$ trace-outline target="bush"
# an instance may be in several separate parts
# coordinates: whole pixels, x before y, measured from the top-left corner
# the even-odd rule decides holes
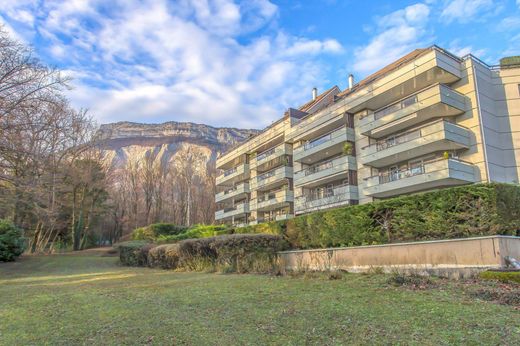
[[[485,271],[480,273],[479,276],[481,279],[488,280],[494,280],[502,282],[511,283],[513,282],[520,283],[520,271],[494,271],[490,270],[492,271]]]
[[[276,263],[277,252],[287,249],[287,244],[280,236],[264,234],[237,234],[233,235],[228,235],[217,237],[210,243],[210,247],[216,252],[217,267],[223,268],[227,271],[242,273],[249,272],[271,272]]]
[[[132,232],[132,240],[138,240],[155,241],[158,237],[165,236],[177,235],[187,231],[189,227],[166,223],[155,223],[157,224],[152,224],[145,227],[141,227],[136,229]]]
[[[172,244],[156,246],[143,242],[130,242],[119,245],[121,262],[126,265],[135,266],[147,266],[174,269],[180,269],[193,271],[214,270],[229,272],[269,272],[275,267],[277,252],[287,248],[287,244],[280,236],[260,234],[238,234],[196,239],[183,240],[177,244]]]
[[[170,243],[174,243],[182,240],[189,239],[203,238],[226,234],[233,233],[233,229],[225,225],[197,225],[190,227],[174,225],[175,224],[160,223],[156,224],[152,224],[148,226],[135,229],[132,234],[132,240],[145,240],[151,242],[155,242],[163,244]]]
[[[148,254],[151,249],[156,246],[145,241],[131,241],[118,244],[117,247],[119,250],[120,260],[122,264],[129,266],[146,266],[148,263]]]
[[[166,269],[175,269],[178,267],[179,259],[179,246],[176,244],[166,244],[157,246],[149,250],[148,255],[148,266],[152,267],[156,267]]]
[[[232,233],[233,229],[226,225],[204,225],[200,224],[187,229],[183,232],[179,233],[175,235],[162,235],[157,238],[157,243],[174,243],[178,242],[182,240],[191,239],[195,239],[211,237]]]
[[[148,254],[147,261],[148,266],[153,267],[163,267],[164,263],[165,263],[166,249],[167,245],[159,245],[149,250]]]
[[[25,248],[25,240],[22,235],[22,231],[9,221],[0,219],[0,261],[13,261],[22,254]]]
[[[413,241],[447,239],[492,235],[514,235],[520,228],[520,186],[508,184],[475,184],[389,199],[362,205],[357,205],[308,214],[285,221],[273,222],[236,229],[235,233],[261,233],[278,234],[290,243],[291,247],[300,249],[368,245]]]

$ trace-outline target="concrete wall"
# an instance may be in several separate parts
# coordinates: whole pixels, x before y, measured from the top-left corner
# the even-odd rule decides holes
[[[377,267],[389,272],[396,269],[416,269],[420,270],[437,269],[473,269],[498,268],[504,265],[504,256],[511,256],[520,259],[520,237],[500,236],[434,241],[342,248],[279,252],[281,266],[287,270],[301,271],[314,270],[319,271],[336,270],[340,269],[352,272],[365,272]]]

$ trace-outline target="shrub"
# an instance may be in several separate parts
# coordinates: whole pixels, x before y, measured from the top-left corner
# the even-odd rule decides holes
[[[166,244],[165,255],[165,261],[162,267],[165,269],[175,269],[179,266],[180,256],[179,249],[179,245],[177,244],[168,244],[167,246]]]
[[[178,242],[182,240],[191,239],[205,238],[210,237],[232,233],[233,229],[226,225],[196,225],[182,232],[175,235],[163,235],[158,237],[157,240],[158,243],[174,243]]]
[[[189,227],[166,223],[155,223],[157,224],[152,224],[145,227],[141,227],[136,229],[132,232],[132,240],[140,240],[155,241],[158,237],[165,236],[177,235],[187,231],[188,228]]]
[[[214,266],[216,258],[216,252],[209,246],[214,239],[215,238],[202,238],[200,239],[190,239],[184,240],[178,243],[179,248],[178,249],[180,259],[179,262],[179,266],[189,270],[201,270],[201,267],[210,267]]]
[[[148,253],[155,245],[148,243],[145,241],[131,241],[118,244],[117,247],[119,250],[120,260],[122,264],[129,266],[146,266],[148,262]]]
[[[520,186],[508,184],[475,184],[389,199],[362,205],[356,205],[307,214],[285,221],[273,222],[236,229],[235,232],[246,233],[265,233],[281,235],[294,248],[306,249],[311,248],[370,245],[410,241],[446,239],[502,234],[507,235],[514,235],[520,228]]]
[[[156,267],[166,269],[177,269],[179,262],[179,248],[178,244],[166,244],[157,246],[149,250],[148,255],[148,260],[147,264],[151,267]]]
[[[479,274],[479,278],[486,280],[494,280],[507,283],[512,282],[520,283],[520,271],[484,271]]]
[[[161,245],[154,247],[150,244],[136,241],[119,244],[121,262],[125,265],[134,266],[148,266],[172,269],[180,269],[193,271],[214,270],[229,272],[269,272],[275,267],[277,252],[287,248],[287,244],[280,236],[260,234],[238,234],[205,238],[184,240],[176,244]]]
[[[22,235],[22,231],[9,221],[0,219],[0,261],[13,261],[22,254],[25,248],[25,240]]]
[[[166,261],[166,247],[169,245],[159,245],[149,250],[148,254],[147,261],[148,266],[153,267],[163,267]]]
[[[237,234],[233,235],[226,235],[215,238],[208,246],[216,252],[216,261],[218,267],[223,268],[227,271],[242,273],[249,272],[271,272],[276,262],[277,252],[287,248],[287,244],[280,236],[264,234]]]

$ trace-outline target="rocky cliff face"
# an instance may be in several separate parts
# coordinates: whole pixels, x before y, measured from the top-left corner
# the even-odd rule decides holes
[[[215,128],[207,125],[188,123],[169,122],[161,124],[145,124],[125,122],[100,125],[99,136],[102,141],[102,148],[106,150],[107,158],[115,167],[122,167],[129,161],[138,161],[150,155],[163,162],[174,162],[183,152],[190,151],[199,154],[198,157],[204,157],[204,162],[199,162],[200,169],[204,169],[207,164],[214,165],[217,155],[227,150],[236,144],[245,140],[259,131],[230,128]]]

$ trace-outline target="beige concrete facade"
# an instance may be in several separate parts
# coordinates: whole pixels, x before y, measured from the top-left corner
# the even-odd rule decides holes
[[[217,179],[217,206],[216,221],[242,225],[286,218],[312,211],[365,202],[456,185],[490,181],[518,183],[520,174],[520,66],[489,66],[472,56],[458,57],[438,47],[417,50],[343,91],[333,87],[298,109],[289,109],[281,119],[256,136],[217,158],[217,169],[224,171]]]

